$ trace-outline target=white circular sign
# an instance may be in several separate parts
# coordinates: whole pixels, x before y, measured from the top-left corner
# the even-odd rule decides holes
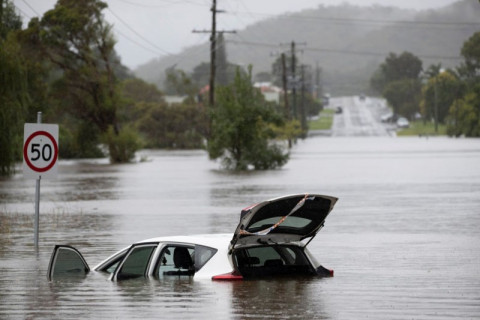
[[[24,160],[24,174],[36,177],[40,176],[44,176],[53,171],[56,175],[56,165],[58,157],[58,125],[40,124],[25,124],[23,156]]]
[[[28,166],[33,170],[37,172],[43,172],[47,171],[52,168],[55,164],[58,156],[58,147],[56,142],[53,136],[49,133],[45,131],[37,131],[28,137],[25,143],[23,152],[25,161]]]

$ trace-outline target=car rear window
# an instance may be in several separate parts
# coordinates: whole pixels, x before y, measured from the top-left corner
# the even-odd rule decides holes
[[[291,228],[300,229],[305,227],[313,221],[306,218],[293,216],[289,216],[284,220],[282,224],[281,224],[283,228]],[[279,222],[282,218],[282,216],[278,216],[272,217],[266,219],[260,220],[250,225],[247,231],[251,232],[255,232],[269,227]]]
[[[300,247],[294,246],[276,245],[274,246],[262,246],[246,248],[236,250],[234,255],[238,271],[245,277],[284,275],[311,274],[314,270],[309,261]]]

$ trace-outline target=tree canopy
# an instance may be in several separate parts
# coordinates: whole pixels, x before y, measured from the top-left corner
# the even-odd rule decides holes
[[[216,104],[211,113],[211,136],[208,142],[207,148],[211,159],[221,159],[223,164],[226,168],[237,170],[246,170],[250,168],[260,170],[277,168],[285,164],[288,158],[288,153],[284,152],[280,144],[274,142],[277,135],[275,128],[283,125],[283,119],[273,108],[266,104],[259,90],[252,86],[250,76],[237,71],[233,84],[218,88]]]
[[[454,136],[464,135],[470,137],[480,137],[480,47],[480,32],[475,32],[464,44],[462,48],[461,53],[464,58],[464,62],[459,68],[459,74],[464,83],[463,94],[452,103],[449,109],[447,120],[447,133]]]
[[[111,162],[121,162],[128,161],[133,155],[137,147],[135,143],[123,141],[120,137],[121,128],[118,119],[117,114],[120,104],[118,82],[115,72],[115,65],[118,64],[114,50],[115,41],[111,31],[112,26],[105,22],[102,12],[107,6],[105,2],[98,0],[86,0],[81,2],[73,0],[59,0],[54,8],[46,12],[38,24],[30,24],[30,29],[37,32],[39,37],[39,47],[45,56],[53,66],[61,70],[61,74],[54,83],[53,91],[60,113],[65,110],[66,114],[94,125],[97,135],[90,136],[94,140],[101,139],[108,144]]]
[[[422,70],[422,61],[417,57],[411,53],[407,52],[403,52],[402,54],[398,55],[394,53],[390,53],[371,78],[371,86],[378,92],[382,94],[393,108],[394,113],[409,117],[413,116],[418,109],[418,105],[420,100],[421,84],[419,76]]]
[[[0,126],[2,133],[0,136],[0,175],[6,175],[13,172],[15,161],[21,159],[21,152],[19,147],[23,141],[23,123],[27,120],[28,111],[32,104],[33,88],[35,75],[30,66],[22,54],[22,48],[16,40],[16,33],[20,30],[22,23],[21,18],[15,13],[13,5],[10,1],[0,1]]]

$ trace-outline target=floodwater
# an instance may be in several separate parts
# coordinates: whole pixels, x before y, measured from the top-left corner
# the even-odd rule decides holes
[[[139,153],[139,163],[123,165],[108,165],[105,160],[77,161],[60,161],[58,179],[41,181],[40,244],[38,254],[34,250],[33,222],[35,182],[23,179],[21,174],[0,179],[0,319],[199,319],[479,319],[480,312],[480,139],[365,137],[313,137],[297,143],[293,148],[290,162],[280,170],[244,173],[231,173],[220,170],[218,163],[209,161],[205,151],[144,151]],[[225,232],[233,232],[242,208],[259,201],[288,194],[305,192],[339,196],[339,201],[325,223],[325,227],[309,245],[310,250],[324,266],[336,270],[333,278],[285,279],[262,281],[222,282],[171,279],[162,281],[135,280],[116,283],[97,273],[90,273],[85,279],[59,282],[47,282],[46,271],[52,248],[57,243],[73,245],[81,251],[91,266],[117,250],[135,241],[155,236]]]

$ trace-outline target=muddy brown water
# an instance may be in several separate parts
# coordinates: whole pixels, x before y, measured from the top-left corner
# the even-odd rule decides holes
[[[41,181],[40,252],[35,253],[33,243],[34,181],[24,180],[21,174],[0,179],[0,319],[203,319],[480,319],[480,139],[418,138],[330,138],[314,137],[297,143],[292,150],[291,160],[282,170],[231,174],[219,169],[218,163],[209,161],[205,151],[143,151],[138,154],[144,161],[133,164],[111,166],[104,160],[60,161],[58,179]],[[259,201],[288,194],[305,192],[339,196],[339,201],[326,222],[325,227],[310,244],[309,248],[323,265],[336,271],[333,278],[296,278],[235,282],[216,282],[191,279],[139,280],[112,283],[102,274],[92,273],[82,280],[47,282],[46,272],[51,250],[56,243],[69,244],[79,248],[91,266],[117,250],[133,242],[150,237],[167,235],[233,232],[242,208]]]

